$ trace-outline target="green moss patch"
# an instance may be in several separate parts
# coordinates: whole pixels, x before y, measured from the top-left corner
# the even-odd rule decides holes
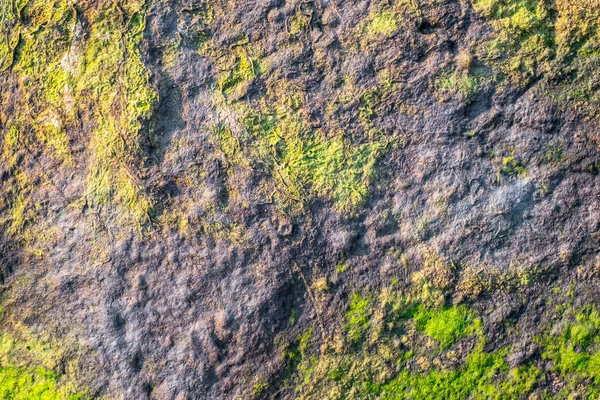
[[[600,333],[600,314],[595,307],[588,306],[578,310],[571,310],[563,316],[562,329],[548,333],[539,340],[544,348],[543,358],[553,361],[553,369],[565,380],[566,384],[561,393],[564,397],[584,386],[586,398],[597,398],[600,394],[600,342],[598,334]]]
[[[465,306],[446,306],[441,309],[418,306],[404,296],[392,293],[393,289],[387,288],[377,300],[371,300],[358,294],[352,296],[347,314],[346,336],[343,340],[355,345],[348,347],[333,342],[319,357],[311,356],[305,349],[304,356],[297,355],[298,385],[296,391],[300,399],[360,399],[371,398],[394,399],[428,399],[432,398],[459,399],[518,398],[530,394],[541,374],[537,367],[529,365],[511,369],[506,362],[508,348],[490,352],[485,350],[486,341],[480,320]],[[464,353],[464,347],[457,347],[457,341],[473,344],[472,348]]]
[[[228,159],[238,165],[265,168],[270,174],[275,190],[275,199],[282,208],[292,211],[298,211],[302,209],[307,200],[314,196],[332,200],[339,211],[352,214],[363,204],[367,197],[376,162],[385,149],[385,143],[375,141],[359,145],[353,145],[340,133],[328,138],[321,132],[307,129],[299,113],[283,108],[277,112],[259,113],[246,107],[241,121],[244,129],[243,135],[234,135],[229,128],[221,127],[216,130],[222,151]]]
[[[64,0],[48,1],[34,0],[27,2],[8,1],[1,18],[1,34],[8,38],[3,44],[14,42],[13,31],[19,36],[9,64],[4,67],[16,76],[23,94],[15,105],[15,111],[7,116],[11,132],[18,132],[19,147],[29,143],[29,148],[42,148],[57,161],[69,167],[75,166],[68,129],[74,127],[82,118],[88,122],[92,130],[88,147],[89,156],[87,192],[83,194],[92,206],[117,205],[128,220],[140,224],[147,220],[151,202],[139,182],[137,170],[143,161],[141,121],[150,117],[157,95],[149,84],[149,73],[141,59],[137,48],[145,27],[145,2],[137,1],[121,5],[114,3],[103,3],[96,9],[88,9],[86,17],[90,22],[90,33],[83,38],[74,35],[78,28],[77,10]]]
[[[59,388],[57,381],[60,377],[55,373],[42,368],[32,369],[26,369],[11,367],[0,367],[0,397],[4,399],[25,400],[42,400],[67,399],[72,400],[85,398],[83,394],[73,394],[68,390]]]
[[[500,72],[500,78],[516,84],[523,85],[542,75],[559,75],[564,72],[572,75],[564,85],[570,88],[559,94],[559,98],[575,100],[577,96],[597,101],[597,91],[588,89],[594,86],[595,78],[589,74],[589,69],[600,54],[600,34],[599,29],[600,13],[596,3],[592,0],[574,2],[563,0],[550,3],[538,0],[477,0],[474,4],[475,10],[490,20],[496,32],[492,39],[485,42],[479,53],[480,58]]]
[[[0,333],[0,398],[5,399],[23,400],[36,399],[67,399],[72,400],[86,398],[85,392],[78,389],[73,380],[74,366],[70,362],[67,366],[67,372],[63,374],[57,373],[59,362],[64,355],[56,343],[50,344],[41,341],[35,338],[23,326],[19,325],[14,329],[14,334]]]
[[[417,324],[417,328],[439,342],[441,349],[447,348],[466,335],[474,332],[475,327],[472,313],[464,306],[456,307],[445,307],[440,310],[425,309],[425,308],[419,310],[414,317]]]
[[[447,71],[441,73],[436,79],[434,83],[436,94],[443,101],[456,98],[468,104],[472,102],[478,93],[479,87],[479,83],[478,79],[467,72],[462,72],[458,71],[448,72]]]
[[[126,8],[127,14],[123,24],[120,8],[113,6],[101,12],[92,28],[89,41],[84,49],[77,74],[77,97],[80,103],[93,107],[96,124],[94,135],[90,144],[93,154],[88,177],[88,191],[93,204],[106,204],[113,201],[123,206],[136,221],[147,221],[151,202],[136,179],[135,169],[143,156],[140,132],[142,120],[150,117],[157,95],[149,85],[149,73],[141,60],[137,47],[145,27],[144,2],[133,2]]]

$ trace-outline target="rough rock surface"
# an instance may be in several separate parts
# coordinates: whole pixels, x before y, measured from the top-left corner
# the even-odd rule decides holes
[[[597,302],[600,195],[598,136],[599,45],[597,11],[586,11],[592,27],[564,46],[560,29],[563,1],[465,1],[210,1],[91,2],[3,0],[17,18],[3,17],[2,49],[9,48],[13,59],[0,72],[0,178],[0,251],[3,331],[7,334],[22,326],[41,341],[53,340],[66,348],[56,370],[73,378],[92,397],[143,399],[325,398],[298,383],[300,374],[284,354],[312,326],[312,337],[306,351],[316,357],[348,327],[346,312],[353,293],[381,293],[393,281],[398,292],[406,291],[432,253],[453,265],[442,299],[448,306],[466,305],[483,320],[487,352],[509,346],[505,361],[511,369],[533,362],[546,374],[528,391],[559,394],[566,383],[539,347],[540,327],[561,320],[551,311],[566,298],[574,308]],[[94,39],[123,42],[121,60],[86,75],[88,46]],[[540,16],[546,30],[496,22],[525,9]],[[514,42],[504,42],[501,55],[490,55],[489,45],[503,35],[502,26],[517,26]],[[61,156],[47,130],[48,123],[66,135],[68,159]],[[54,64],[70,72],[70,79],[54,87],[48,72]],[[97,165],[110,177],[106,197],[93,184]],[[525,46],[535,34],[552,36],[532,51]],[[106,22],[121,24],[114,37],[95,28]],[[28,51],[38,52],[41,68],[24,66]],[[46,13],[65,13],[44,21],[35,3],[47,3]],[[148,111],[137,111],[141,97],[148,95]],[[590,381],[585,377],[570,392],[579,393]],[[113,98],[97,87],[115,87]],[[56,37],[35,39],[53,28]],[[346,391],[337,398],[364,398]],[[474,346],[467,341],[459,359]],[[116,139],[107,135],[112,120]],[[59,367],[76,359],[76,368]],[[102,61],[101,48],[90,56]],[[85,86],[96,74],[99,82]]]

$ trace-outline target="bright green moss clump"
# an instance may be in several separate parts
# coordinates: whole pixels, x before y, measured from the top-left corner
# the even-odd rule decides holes
[[[447,348],[466,335],[472,333],[476,327],[472,313],[464,306],[457,307],[445,307],[440,310],[424,309],[420,309],[414,317],[417,323],[417,328],[439,342],[441,349]]]
[[[511,347],[490,347],[486,335],[483,322],[474,310],[465,305],[452,305],[428,301],[432,288],[448,295],[448,272],[442,259],[426,252],[427,259],[421,271],[414,274],[412,287],[399,290],[396,284],[382,289],[378,294],[364,295],[355,292],[349,300],[342,336],[319,346],[320,352],[317,357],[304,337],[301,353],[297,351],[293,366],[297,372],[296,391],[299,399],[471,399],[570,398],[598,398],[600,393],[600,313],[594,306],[560,309],[556,319],[548,325],[539,327],[537,342],[541,359],[536,355],[523,359],[519,365],[510,367],[508,360],[519,350]]]
[[[370,311],[370,302],[369,298],[363,298],[359,293],[354,293],[346,316],[347,322],[347,330],[348,338],[353,342],[359,342],[369,327]]]
[[[483,322],[474,310],[465,305],[450,305],[443,299],[452,292],[454,264],[425,249],[422,269],[412,275],[411,287],[400,289],[395,282],[375,294],[365,295],[356,292],[349,298],[342,335],[320,346],[318,356],[303,339],[302,353],[296,351],[293,366],[297,373],[296,392],[300,399],[505,399],[528,398],[529,394],[552,396],[541,387],[546,380],[546,371],[532,359],[513,368],[506,361],[515,350],[509,347],[489,348]],[[570,338],[559,342],[550,336],[542,344],[545,358],[571,357],[573,348],[596,349],[596,335],[600,319],[595,311],[584,311],[576,317],[577,323],[567,327],[562,336]],[[595,379],[593,353],[584,351],[573,363],[569,361],[568,371],[578,371],[577,382],[587,378]],[[563,363],[557,363],[555,370],[565,376]],[[556,343],[546,348],[550,342]]]
[[[300,171],[304,170],[315,193],[320,196],[333,198],[338,209],[348,212],[356,210],[366,199],[368,192],[368,186],[374,171],[374,165],[384,146],[376,142],[366,144],[353,147],[348,145],[340,136],[331,139],[327,139],[317,136],[306,145],[303,162],[297,167]]]
[[[30,370],[11,367],[0,367],[0,398],[6,399],[23,400],[41,400],[68,399],[72,400],[84,398],[84,394],[70,394],[63,390],[57,389],[57,375],[51,371],[40,368]]]
[[[438,97],[443,100],[452,98],[456,98],[468,104],[472,102],[477,94],[478,93],[479,85],[477,78],[471,75],[467,72],[453,71],[455,72],[444,72],[436,78],[434,86]]]
[[[568,385],[562,390],[565,396],[579,384],[586,383],[586,398],[597,398],[600,394],[600,342],[598,334],[600,333],[600,314],[595,307],[586,307],[578,311],[566,313],[566,323],[561,331],[554,334],[547,334],[540,340],[544,348],[543,357],[553,361],[554,365],[553,369],[563,377]]]
[[[4,399],[25,400],[50,400],[67,399],[72,400],[85,398],[85,393],[76,388],[69,374],[71,367],[67,365],[67,375],[61,375],[56,372],[58,361],[62,356],[62,352],[54,345],[47,345],[32,337],[25,328],[19,325],[15,329],[15,335],[5,334],[0,334],[0,398]]]
[[[421,399],[516,398],[530,393],[538,376],[538,369],[528,365],[511,370],[504,359],[510,350],[485,351],[486,340],[481,320],[477,318],[475,312],[463,305],[451,306],[430,299],[433,291],[443,296],[452,283],[452,263],[426,250],[423,269],[413,276],[413,286],[399,292],[396,286],[385,287],[378,295],[364,296],[356,292],[351,297],[345,317],[344,336],[333,341],[319,357],[312,357],[307,350],[296,362],[299,378],[296,390],[301,399],[366,399],[371,398],[394,399]]]
[[[484,352],[481,344],[469,354],[463,366],[456,369],[434,370],[423,374],[406,371],[400,373],[398,377],[390,382],[377,388],[383,399],[466,399],[470,398],[479,399],[489,399],[518,398],[530,392],[534,382],[531,377],[536,378],[536,369],[515,369],[513,373],[505,374],[508,368],[503,358],[504,353],[496,353],[492,354]],[[498,375],[503,376],[502,383],[496,384],[494,378]]]
[[[383,310],[378,303],[354,293],[346,317],[346,340],[355,345],[347,348],[333,346],[319,357],[302,356],[297,366],[300,376],[297,392],[302,399],[365,399],[370,398],[393,399],[489,399],[518,398],[531,392],[540,375],[538,367],[528,365],[510,369],[505,360],[509,349],[503,349],[493,352],[484,351],[486,341],[480,320],[465,306],[447,306],[440,309],[423,308],[412,303],[401,296],[391,302],[385,299]],[[461,356],[456,341],[463,341],[474,344],[474,348]],[[427,337],[435,340],[436,345],[427,341]]]
[[[523,76],[531,77],[550,68],[546,62],[554,56],[554,38],[552,21],[554,14],[547,3],[536,0],[479,0],[475,2],[475,9],[491,19],[494,27],[497,31],[497,36],[487,44],[485,51],[485,58],[495,60],[503,60],[498,65],[503,72],[516,81]]]
[[[384,36],[388,36],[395,32],[397,28],[398,23],[395,15],[390,11],[385,10],[379,12],[372,15],[366,28],[367,30],[367,34],[374,39],[379,35]]]

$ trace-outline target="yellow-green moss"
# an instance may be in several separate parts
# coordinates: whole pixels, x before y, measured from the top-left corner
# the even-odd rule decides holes
[[[421,270],[413,274],[410,287],[400,288],[396,282],[377,291],[366,293],[353,293],[349,298],[342,331],[317,346],[314,337],[302,338],[302,351],[292,352],[294,362],[287,365],[297,372],[296,393],[298,399],[365,399],[370,398],[393,399],[492,399],[527,398],[545,378],[544,371],[529,361],[516,368],[510,368],[505,358],[512,352],[510,346],[488,351],[484,326],[476,311],[465,305],[451,305],[443,298],[451,294],[454,284],[455,268],[453,264],[431,250],[424,248],[421,252]],[[579,329],[580,342],[591,343],[596,330]]]
[[[486,399],[518,398],[530,394],[541,375],[537,367],[529,365],[511,369],[504,360],[510,350],[506,348],[493,352],[484,351],[486,342],[481,321],[465,306],[447,306],[440,309],[431,309],[409,300],[404,295],[394,292],[394,288],[386,288],[373,300],[355,293],[351,300],[346,318],[348,322],[342,343],[330,342],[320,356],[312,356],[304,342],[304,351],[295,353],[298,375],[296,392],[299,399],[360,399],[371,398],[394,399],[427,399],[434,398],[465,399],[469,398]],[[455,344],[457,340],[465,340],[476,345],[461,356]],[[343,341],[353,343],[352,347],[344,347]],[[429,342],[426,337],[431,337],[435,342]]]
[[[77,21],[75,8],[66,0],[45,1],[33,0],[28,2],[9,2],[11,11],[2,15],[2,28],[12,24],[19,27],[20,39],[10,66],[25,94],[15,105],[15,112],[8,117],[12,125],[9,142],[5,142],[5,148],[9,146],[15,131],[19,133],[22,142],[30,142],[33,148],[39,145],[52,157],[68,166],[74,165],[67,128],[76,125],[79,119],[90,121],[91,133],[88,149],[89,157],[87,190],[82,195],[87,197],[91,206],[117,205],[125,219],[139,225],[148,219],[151,203],[138,178],[137,169],[144,157],[140,132],[142,120],[150,117],[157,95],[149,83],[149,72],[141,60],[137,47],[145,27],[145,1],[134,1],[119,5],[113,2],[99,4],[97,8],[91,8],[86,16],[90,23],[90,33],[84,38],[74,37]]]
[[[554,36],[552,30],[552,23],[553,13],[549,6],[537,0],[477,0],[474,5],[476,10],[491,19],[497,34],[492,40],[487,43],[481,56],[487,60],[491,60],[498,69],[513,83],[517,83],[547,71],[549,67],[548,61],[554,57]]]
[[[21,135],[19,129],[14,125],[9,127],[4,137],[3,143],[2,154],[2,158],[6,161],[11,165],[14,166],[16,163],[19,146],[20,137]]]
[[[376,39],[382,36],[389,36],[395,32],[397,28],[398,23],[395,15],[391,11],[387,10],[383,10],[378,12],[371,15],[369,19],[368,23],[365,29],[368,36],[373,39]]]
[[[445,349],[451,346],[458,340],[466,335],[473,333],[477,326],[474,320],[472,313],[464,306],[456,307],[445,307],[439,310],[435,310],[423,308],[418,311],[414,317],[417,324],[417,329],[421,330],[439,343],[441,349]]]
[[[12,327],[14,334],[0,333],[0,398],[6,399],[23,400],[37,399],[42,400],[67,399],[71,400],[85,398],[85,391],[78,389],[73,378],[77,367],[71,362],[67,364],[66,373],[60,374],[56,371],[63,356],[63,352],[56,343],[44,342],[34,337],[23,325],[18,324]]]
[[[6,10],[0,18],[0,31],[10,25],[14,25],[19,39],[10,57],[10,64],[6,68],[12,67],[12,71],[20,76],[19,82],[23,93],[15,103],[15,109],[8,117],[13,129],[17,129],[22,137],[28,135],[27,139],[21,137],[21,146],[27,142],[33,147],[39,145],[58,160],[71,164],[72,160],[69,148],[69,140],[64,130],[61,116],[64,91],[71,76],[61,67],[61,59],[68,48],[68,43],[75,20],[74,10],[64,1],[42,1],[20,2],[7,1],[12,13]],[[5,35],[12,36],[12,32],[0,32]]]
[[[256,158],[265,160],[272,170],[276,186],[280,195],[280,201],[284,204],[300,207],[310,194],[333,200],[337,209],[343,212],[352,213],[366,200],[369,185],[374,172],[374,165],[386,145],[379,142],[375,142],[354,146],[343,138],[342,133],[328,138],[322,132],[308,130],[302,122],[299,115],[286,111],[262,116],[251,114],[244,119],[247,130],[261,144]]]
[[[474,99],[478,92],[479,87],[479,83],[477,78],[469,74],[468,71],[460,72],[462,71],[444,71],[436,79],[434,83],[436,94],[440,100],[457,99],[466,103],[471,103]]]
[[[136,173],[143,155],[140,133],[142,120],[150,117],[157,94],[149,85],[149,72],[141,60],[137,47],[145,27],[144,2],[129,3],[126,24],[121,23],[121,13],[118,7],[114,5],[103,11],[91,29],[90,37],[83,51],[76,79],[77,85],[76,89],[78,102],[89,105],[94,112],[96,124],[90,146],[92,153],[88,179],[88,193],[93,204],[101,205],[114,202],[122,206],[136,222],[141,223],[147,220],[151,205],[151,200],[144,192]]]
[[[587,306],[579,309],[570,309],[564,314],[560,330],[554,330],[542,336],[539,340],[543,348],[543,358],[553,361],[553,370],[563,378],[567,384],[560,393],[560,397],[564,398],[577,389],[577,386],[585,383],[584,398],[597,398],[600,394],[600,342],[597,337],[600,332],[600,313],[594,306]]]
[[[475,10],[489,19],[495,30],[495,36],[485,43],[479,52],[479,58],[493,67],[500,73],[500,80],[505,79],[510,83],[523,85],[544,74],[555,74],[567,69],[573,70],[575,78],[570,77],[564,85],[570,86],[570,93],[558,95],[562,98],[584,97],[597,99],[597,94],[590,92],[589,87],[593,86],[594,78],[588,71],[591,59],[600,55],[600,39],[599,28],[600,12],[594,0],[585,0],[576,2],[561,0],[551,3],[538,0],[478,0],[474,2]]]
[[[217,81],[217,87],[225,96],[231,96],[235,99],[239,96],[243,85],[246,84],[265,72],[267,65],[262,58],[262,50],[256,46],[252,46],[247,43],[248,39],[245,37],[241,37],[239,45],[235,45],[232,51],[222,54],[222,59],[219,63],[220,72]]]

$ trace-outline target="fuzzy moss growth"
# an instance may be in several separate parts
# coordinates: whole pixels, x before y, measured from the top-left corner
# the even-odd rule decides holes
[[[15,47],[10,65],[6,67],[19,77],[18,81],[24,94],[15,104],[16,112],[6,116],[11,126],[10,137],[16,129],[21,146],[26,142],[32,148],[42,147],[53,158],[69,167],[75,166],[66,129],[75,125],[82,115],[91,122],[92,132],[88,150],[90,155],[86,196],[91,204],[97,206],[112,204],[122,206],[123,214],[138,224],[147,220],[151,202],[144,192],[136,173],[143,157],[140,121],[150,116],[157,95],[149,84],[149,72],[142,62],[137,48],[145,28],[145,4],[142,0],[125,4],[107,3],[89,10],[90,34],[83,39],[74,33],[78,28],[77,10],[66,0],[45,1],[35,0],[27,2],[10,2],[1,18],[4,31],[8,26],[17,27],[20,39]]]
[[[75,13],[66,1],[55,1],[49,2],[33,1],[31,2],[14,2],[13,6],[14,14],[8,13],[2,14],[0,26],[14,25],[19,39],[10,57],[10,65],[5,66],[21,76],[20,85],[24,95],[16,103],[16,112],[8,116],[12,129],[16,129],[23,135],[27,132],[27,139],[32,148],[38,145],[59,161],[72,165],[72,160],[69,148],[69,139],[64,130],[63,122],[66,118],[63,112],[63,104],[64,88],[68,85],[69,75],[61,64],[61,60],[68,49],[68,43],[75,21]],[[21,146],[26,138],[21,138]]]
[[[376,163],[386,146],[383,142],[375,141],[355,146],[341,134],[328,137],[321,132],[307,129],[302,118],[302,114],[282,107],[276,111],[269,107],[268,112],[259,112],[252,108],[240,105],[237,112],[241,115],[239,129],[236,133],[232,128],[223,124],[213,128],[213,137],[229,168],[229,174],[233,176],[235,168],[266,170],[269,176],[266,184],[269,188],[276,204],[286,211],[294,213],[301,212],[308,200],[313,197],[320,197],[332,201],[338,211],[351,214],[357,211],[367,198],[369,186],[373,176]]]
[[[267,71],[268,65],[262,58],[263,52],[259,46],[253,46],[248,43],[248,37],[242,36],[234,46],[232,50],[228,52],[219,52],[217,66],[221,71],[218,76],[217,81],[218,90],[225,96],[235,100],[242,96],[244,92],[244,86]]]
[[[398,24],[396,17],[391,11],[387,10],[383,10],[372,15],[366,28],[367,34],[370,37],[374,39],[381,36],[389,36],[395,32],[397,28]]]
[[[467,357],[463,366],[456,369],[439,370],[435,369],[423,374],[406,371],[400,373],[397,378],[377,388],[383,399],[429,399],[433,398],[456,399],[494,399],[521,398],[530,393],[539,375],[539,370],[534,367],[517,368],[510,371],[504,359],[505,352],[488,353],[483,350],[484,342],[480,341],[476,348]]]
[[[12,366],[0,367],[0,397],[4,399],[25,400],[37,399],[44,400],[65,399],[74,400],[84,398],[84,394],[74,394],[59,388],[57,381],[59,377],[56,373],[41,368],[31,369],[16,368]]]
[[[556,333],[550,333],[542,337],[541,342],[544,348],[543,357],[554,362],[553,369],[566,381],[567,385],[560,394],[566,397],[579,384],[586,383],[585,398],[597,398],[600,394],[600,341],[598,335],[600,331],[600,312],[594,307],[588,306],[578,310],[572,310],[564,315],[566,320],[563,329]]]
[[[437,95],[440,100],[448,100],[453,98],[457,98],[462,101],[468,104],[472,102],[477,94],[479,89],[479,84],[478,79],[467,72],[455,71],[450,72],[444,72],[437,77],[434,83],[435,90]]]
[[[472,313],[464,306],[456,307],[445,307],[440,310],[425,309],[425,308],[420,309],[414,317],[417,324],[417,329],[425,333],[437,341],[440,345],[441,350],[449,347],[466,335],[473,333],[476,327]]]
[[[370,398],[393,399],[487,399],[522,398],[531,393],[542,374],[538,368],[530,364],[511,369],[505,359],[511,349],[504,348],[487,352],[483,324],[474,311],[463,305],[452,306],[431,300],[431,293],[445,293],[451,285],[453,270],[450,263],[431,251],[424,251],[423,269],[413,277],[411,288],[400,290],[393,284],[367,297],[355,292],[349,301],[344,336],[322,346],[320,357],[311,356],[311,352],[305,348],[302,356],[297,354],[296,363],[298,374],[296,391],[299,399],[365,399]]]
[[[493,60],[501,71],[513,82],[517,83],[526,79],[530,79],[539,74],[547,71],[549,66],[548,61],[554,57],[554,37],[551,23],[549,23],[553,17],[553,12],[546,4],[537,0],[479,0],[475,2],[475,9],[492,20],[493,25],[497,32],[497,36],[487,44],[483,54],[484,58]]]
[[[236,116],[213,130],[213,137],[224,158],[231,177],[233,170],[259,170],[265,172],[265,178],[258,187],[259,195],[267,197],[285,213],[296,214],[302,213],[309,201],[316,197],[332,202],[340,213],[354,215],[366,200],[375,171],[375,165],[391,141],[376,126],[376,109],[384,96],[377,86],[363,95],[359,116],[370,141],[354,144],[351,135],[340,131],[325,131],[310,128],[308,122],[310,118],[304,106],[304,93],[300,84],[276,77],[279,71],[268,69],[270,60],[259,43],[252,42],[243,34],[226,47],[218,46],[213,42],[207,54],[213,61],[218,72],[215,88],[215,107],[226,109],[226,114]],[[260,89],[252,101],[246,97],[250,84]],[[233,189],[239,186],[234,182],[230,182]]]
[[[578,87],[586,91],[585,97],[594,97],[594,93],[586,89],[593,86],[594,78],[588,70],[600,53],[600,39],[599,28],[600,13],[595,0],[586,0],[575,2],[563,0],[551,3],[538,0],[478,0],[474,2],[475,10],[490,20],[496,32],[495,37],[485,43],[479,54],[480,58],[491,65],[501,74],[500,78],[516,84],[523,85],[544,74],[555,74],[563,70],[575,69],[575,82],[570,77],[568,86]],[[578,90],[573,88],[571,92]]]
[[[350,341],[357,343],[362,339],[364,334],[369,329],[370,299],[363,297],[358,293],[354,293],[346,316],[347,322],[347,334]]]
[[[12,65],[14,57],[14,53],[18,43],[20,34],[22,27],[19,22],[21,13],[27,2],[17,2],[10,0],[8,1],[3,1],[0,5],[0,72],[4,72]]]
[[[600,339],[600,312],[592,305],[576,308],[569,306],[561,307],[553,324],[539,327],[540,336],[536,339],[542,359],[525,360],[518,366],[510,367],[507,361],[515,349],[507,347],[489,349],[482,321],[474,310],[465,305],[438,305],[430,302],[422,286],[430,286],[441,292],[448,288],[449,276],[443,269],[442,259],[426,252],[424,266],[409,288],[400,291],[394,284],[369,297],[356,293],[349,300],[344,337],[336,337],[331,343],[320,344],[320,357],[314,356],[310,346],[303,345],[303,353],[297,353],[295,364],[298,376],[296,391],[299,399],[366,399],[370,398],[393,399],[500,399],[527,398],[597,398],[600,394]],[[550,387],[546,384],[550,378],[556,383]]]
[[[511,153],[505,157],[501,158],[501,164],[498,171],[497,176],[498,182],[502,182],[505,178],[516,178],[523,179],[527,174],[527,170],[524,161],[518,158],[514,155],[514,151],[511,151]]]
[[[313,189],[319,196],[331,197],[340,211],[353,212],[365,201],[368,193],[368,186],[373,174],[375,163],[384,146],[377,142],[351,147],[340,136],[329,140],[316,136],[308,145],[304,154],[304,163],[297,168],[306,168],[307,174]]]
[[[343,212],[352,213],[366,200],[369,184],[373,174],[375,163],[385,147],[382,143],[376,142],[355,146],[344,140],[341,134],[330,138],[326,137],[320,132],[308,131],[297,114],[286,112],[260,116],[252,112],[245,117],[244,123],[251,137],[259,141],[260,145],[255,159],[267,160],[266,163],[272,171],[276,186],[279,190],[281,203],[301,207],[308,194],[312,194],[333,200],[338,210]]]
[[[383,292],[379,303],[356,294],[352,297],[347,317],[349,321],[346,340],[356,346],[344,349],[334,345],[318,358],[308,356],[298,359],[299,383],[297,390],[300,399],[360,399],[371,398],[394,399],[428,399],[432,398],[459,399],[519,398],[530,393],[541,374],[537,367],[529,365],[510,369],[505,360],[508,349],[489,352],[484,350],[486,342],[481,321],[475,317],[473,312],[464,306],[447,306],[440,310],[425,308],[394,294],[392,289],[388,288]],[[474,348],[460,357],[455,343],[458,339],[476,343]],[[424,340],[426,336],[433,337],[440,345],[432,347]],[[354,338],[365,336],[374,340],[356,342]]]
[[[28,199],[24,195],[21,191],[16,197],[13,203],[10,208],[9,212],[10,224],[8,228],[8,233],[14,235],[20,234],[28,223],[29,223],[35,219],[35,215],[33,213],[30,208]]]
[[[152,202],[144,193],[140,184],[136,179],[135,169],[143,155],[140,133],[141,120],[149,118],[158,95],[149,85],[149,73],[141,60],[137,47],[145,28],[144,2],[132,2],[126,8],[126,23],[120,22],[121,13],[116,4],[101,12],[92,28],[89,41],[83,51],[82,58],[77,74],[77,99],[83,104],[88,104],[92,107],[97,123],[90,146],[94,150],[88,177],[88,190],[93,204],[106,204],[114,200],[125,208],[136,222],[146,221]]]
[[[225,93],[230,94],[236,86],[243,82],[248,81],[260,74],[260,67],[257,61],[253,60],[247,53],[240,49],[236,54],[233,68],[221,77],[218,82],[219,89]]]
[[[46,399],[50,400],[67,399],[72,400],[85,398],[85,392],[77,389],[70,375],[74,368],[69,364],[67,368],[67,374],[60,374],[56,372],[62,353],[55,344],[50,345],[34,338],[21,324],[13,328],[15,334],[0,333],[0,398],[7,399]]]
[[[1,204],[3,203],[8,206],[8,214],[4,221],[0,220],[3,223],[7,223],[6,232],[14,237],[19,238],[23,236],[28,227],[35,221],[36,215],[35,206],[29,197],[32,189],[31,183],[27,175],[17,168],[14,168],[14,172],[16,184],[9,187],[6,197]],[[3,154],[3,159],[8,159],[7,155]]]

